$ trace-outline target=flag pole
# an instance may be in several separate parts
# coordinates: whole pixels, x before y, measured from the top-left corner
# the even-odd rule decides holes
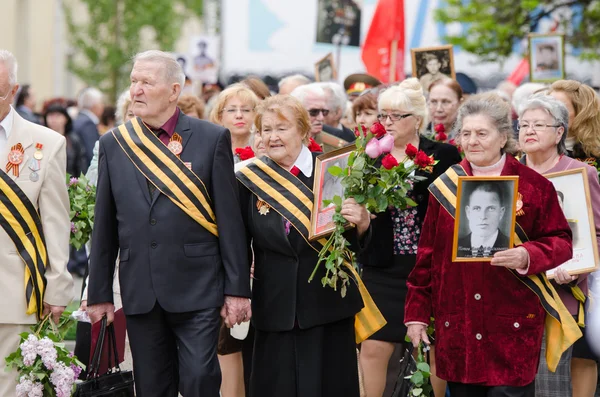
[[[398,40],[393,39],[391,43],[391,47],[390,56],[391,57],[390,62],[389,83],[393,83],[397,77],[396,74],[397,54]]]

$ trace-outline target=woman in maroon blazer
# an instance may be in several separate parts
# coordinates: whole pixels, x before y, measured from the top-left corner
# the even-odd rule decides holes
[[[544,329],[545,311],[538,297],[520,279],[529,280],[527,276],[544,272],[558,266],[572,257],[571,231],[559,205],[553,185],[543,176],[521,164],[508,153],[514,148],[509,106],[496,95],[485,94],[470,98],[460,109],[456,125],[458,140],[467,157],[459,164],[467,175],[484,176],[519,175],[518,190],[522,197],[522,213],[516,220],[530,240],[514,248],[495,253],[491,262],[451,262],[455,217],[431,194],[418,250],[416,266],[409,276],[405,320],[411,340],[415,346],[422,340],[429,343],[425,328],[432,313],[435,319],[437,376],[448,381],[452,397],[535,396],[535,379]]]

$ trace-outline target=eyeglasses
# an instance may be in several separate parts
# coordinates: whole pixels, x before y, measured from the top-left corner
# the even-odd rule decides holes
[[[560,125],[551,125],[540,123],[538,123],[540,122],[532,124],[524,123],[518,125],[517,128],[518,131],[522,131],[520,130],[526,131],[531,127],[535,133],[536,132],[542,131],[546,128],[549,127],[556,128],[562,126]]]
[[[438,105],[441,105],[442,108],[446,108],[456,103],[454,101],[446,100],[442,100],[440,101],[436,100],[432,100],[428,102],[429,106],[435,109],[436,107],[437,109]]]
[[[5,96],[1,97],[0,96],[0,100],[4,101],[4,99],[5,101],[10,94],[11,92],[10,88],[9,90]]]
[[[380,123],[384,123],[387,119],[389,117],[392,122],[395,122],[408,117],[412,116],[414,115],[409,113],[405,114],[389,113],[391,114],[379,114],[377,117]]]
[[[322,113],[324,117],[328,116],[328,115],[330,111],[327,109],[309,109],[308,112],[311,117],[316,117],[320,114],[318,113]]]
[[[240,112],[244,115],[250,114],[254,110],[251,108],[226,108],[228,109],[223,109],[223,113],[224,112],[230,115],[234,115]]]

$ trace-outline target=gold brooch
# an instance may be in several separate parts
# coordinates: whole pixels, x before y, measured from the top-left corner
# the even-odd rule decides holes
[[[522,208],[523,206],[523,196],[520,194],[522,193],[518,193],[516,204],[516,215],[519,216],[525,215],[524,214],[524,212]]]
[[[270,207],[266,202],[259,198],[257,201],[256,206],[260,215],[267,215],[270,211]]]

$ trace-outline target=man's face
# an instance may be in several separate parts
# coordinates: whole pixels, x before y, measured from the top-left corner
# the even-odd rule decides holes
[[[172,102],[177,100],[180,88],[178,84],[170,84],[166,82],[162,65],[147,61],[138,61],[134,65],[131,75],[130,95],[132,99],[131,110],[135,115],[140,117],[144,120],[151,120],[156,117],[160,117],[169,107]]]
[[[501,206],[500,200],[497,194],[493,192],[488,192],[480,190],[475,190],[471,195],[469,205],[466,206],[466,214],[469,221],[469,225],[471,232],[475,235],[485,238],[491,236],[497,230],[505,212],[505,208]]]
[[[305,97],[304,104],[305,109],[309,112],[309,116],[311,124],[311,135],[313,137],[321,132],[323,128],[323,124],[324,118],[323,112],[317,111],[315,116],[310,114],[312,110],[313,114],[317,109],[323,109],[328,110],[326,98],[317,96],[312,94],[310,94]]]
[[[545,47],[540,50],[540,52],[538,58],[538,63],[542,63],[548,65],[552,64],[555,60],[554,52],[549,48]]]
[[[441,66],[441,65],[438,59],[436,58],[437,59],[432,59],[427,62],[426,67],[428,71],[430,74],[434,74],[438,73]]]
[[[8,114],[10,110],[10,106],[13,102],[14,98],[19,85],[11,86],[9,82],[8,69],[4,64],[5,63],[0,62],[0,122]]]

